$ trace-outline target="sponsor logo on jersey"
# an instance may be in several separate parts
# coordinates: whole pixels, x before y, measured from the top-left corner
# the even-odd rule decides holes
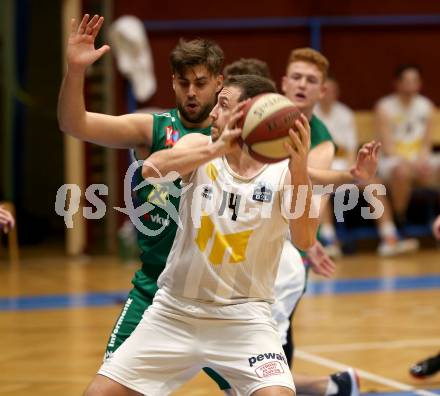
[[[169,218],[164,218],[162,217],[158,214],[153,215],[149,213],[146,213],[143,217],[145,221],[150,221],[159,225],[163,226],[167,226],[171,223],[170,222]]]
[[[174,129],[170,126],[167,126],[166,129],[166,135],[165,146],[170,147],[174,146],[177,141],[179,140],[180,136],[180,131],[176,130],[172,130]]]
[[[213,188],[210,186],[204,186],[201,194],[203,198],[205,198],[209,200],[211,200],[213,196]]]
[[[251,367],[252,367],[258,362],[265,361],[263,360],[279,361],[285,363],[287,366],[287,361],[283,353],[264,353],[254,356],[253,356],[248,359],[249,365]]]
[[[255,369],[256,374],[261,378],[265,378],[270,377],[276,375],[280,375],[284,373],[284,369],[279,361],[271,361],[273,362],[268,362],[260,366]]]
[[[167,185],[161,184],[155,184],[154,183],[153,188],[148,196],[147,200],[151,203],[162,208],[164,208],[167,206],[167,202],[169,197],[169,188]]]
[[[253,197],[252,197],[254,201],[263,202],[271,202],[273,195],[273,190],[269,184],[265,183],[259,183],[254,190],[253,195]]]

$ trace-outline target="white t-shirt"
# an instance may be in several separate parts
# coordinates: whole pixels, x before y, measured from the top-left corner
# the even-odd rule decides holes
[[[319,104],[315,108],[314,112],[317,117],[321,119],[328,129],[338,148],[336,154],[336,158],[340,158],[347,159],[348,153],[356,151],[358,143],[354,114],[350,108],[340,102],[335,102],[329,113],[324,113]]]
[[[427,126],[427,122],[432,114],[434,107],[432,102],[427,98],[421,95],[414,96],[408,107],[404,105],[396,94],[391,94],[379,100],[378,107],[389,117],[392,128],[392,136],[395,146],[396,154],[407,159],[412,160],[418,156],[422,147],[423,141]]]

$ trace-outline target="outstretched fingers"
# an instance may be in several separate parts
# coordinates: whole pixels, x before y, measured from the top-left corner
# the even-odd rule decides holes
[[[89,14],[85,14],[78,28],[77,33],[80,34],[84,34],[86,30],[87,25],[89,20]]]
[[[104,22],[104,17],[100,16],[97,16],[96,20],[93,26],[92,27],[92,33],[93,38],[96,38]]]
[[[75,34],[76,32],[77,34],[78,28],[78,24],[76,18],[72,18],[71,21],[71,35]]]
[[[310,145],[310,125],[307,118],[302,114],[301,114],[299,119],[295,121],[295,124],[299,132],[300,137],[303,145],[308,148]]]

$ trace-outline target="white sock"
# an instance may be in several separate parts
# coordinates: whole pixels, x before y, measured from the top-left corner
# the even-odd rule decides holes
[[[320,236],[324,239],[328,241],[336,241],[337,237],[336,238],[336,233],[335,229],[333,225],[329,223],[323,223],[320,228],[319,231]]]
[[[378,230],[379,235],[382,240],[385,240],[393,238],[394,239],[398,239],[398,235],[397,230],[393,222],[388,221],[386,223],[379,225]]]
[[[338,386],[333,380],[330,376],[329,379],[327,387],[325,394],[325,396],[335,395],[338,391]]]

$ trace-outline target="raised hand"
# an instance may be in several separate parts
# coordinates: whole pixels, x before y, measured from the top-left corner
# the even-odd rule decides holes
[[[324,277],[329,278],[335,273],[336,265],[332,259],[326,253],[324,248],[320,242],[316,241],[312,247],[307,250],[307,256],[309,260],[311,268],[313,272]]]
[[[358,152],[356,162],[350,170],[351,175],[359,182],[367,182],[371,180],[375,175],[377,170],[378,162],[378,156],[381,145],[381,143],[374,141],[364,144]]]
[[[289,130],[290,142],[285,142],[285,147],[287,151],[290,156],[290,164],[291,172],[297,172],[300,168],[307,173],[307,162],[308,154],[310,150],[310,133],[311,135],[310,125],[306,117],[301,113],[300,119],[295,121],[296,128],[298,132],[296,132],[292,129]]]
[[[227,117],[225,124],[223,128],[218,128],[215,120],[212,129],[212,137],[217,139],[216,143],[218,148],[222,154],[226,154],[233,150],[237,147],[239,139],[241,135],[242,129],[237,127],[237,123],[243,115],[243,111],[242,110],[245,104],[249,102],[249,99],[241,102],[231,110],[230,114]]]
[[[104,45],[98,49],[95,49],[95,39],[104,21],[103,16],[95,15],[89,21],[89,15],[85,14],[81,22],[78,27],[77,21],[74,19],[71,20],[71,31],[68,42],[66,53],[68,66],[69,70],[73,71],[84,72],[87,66],[91,65],[105,53],[111,49],[108,45]]]

